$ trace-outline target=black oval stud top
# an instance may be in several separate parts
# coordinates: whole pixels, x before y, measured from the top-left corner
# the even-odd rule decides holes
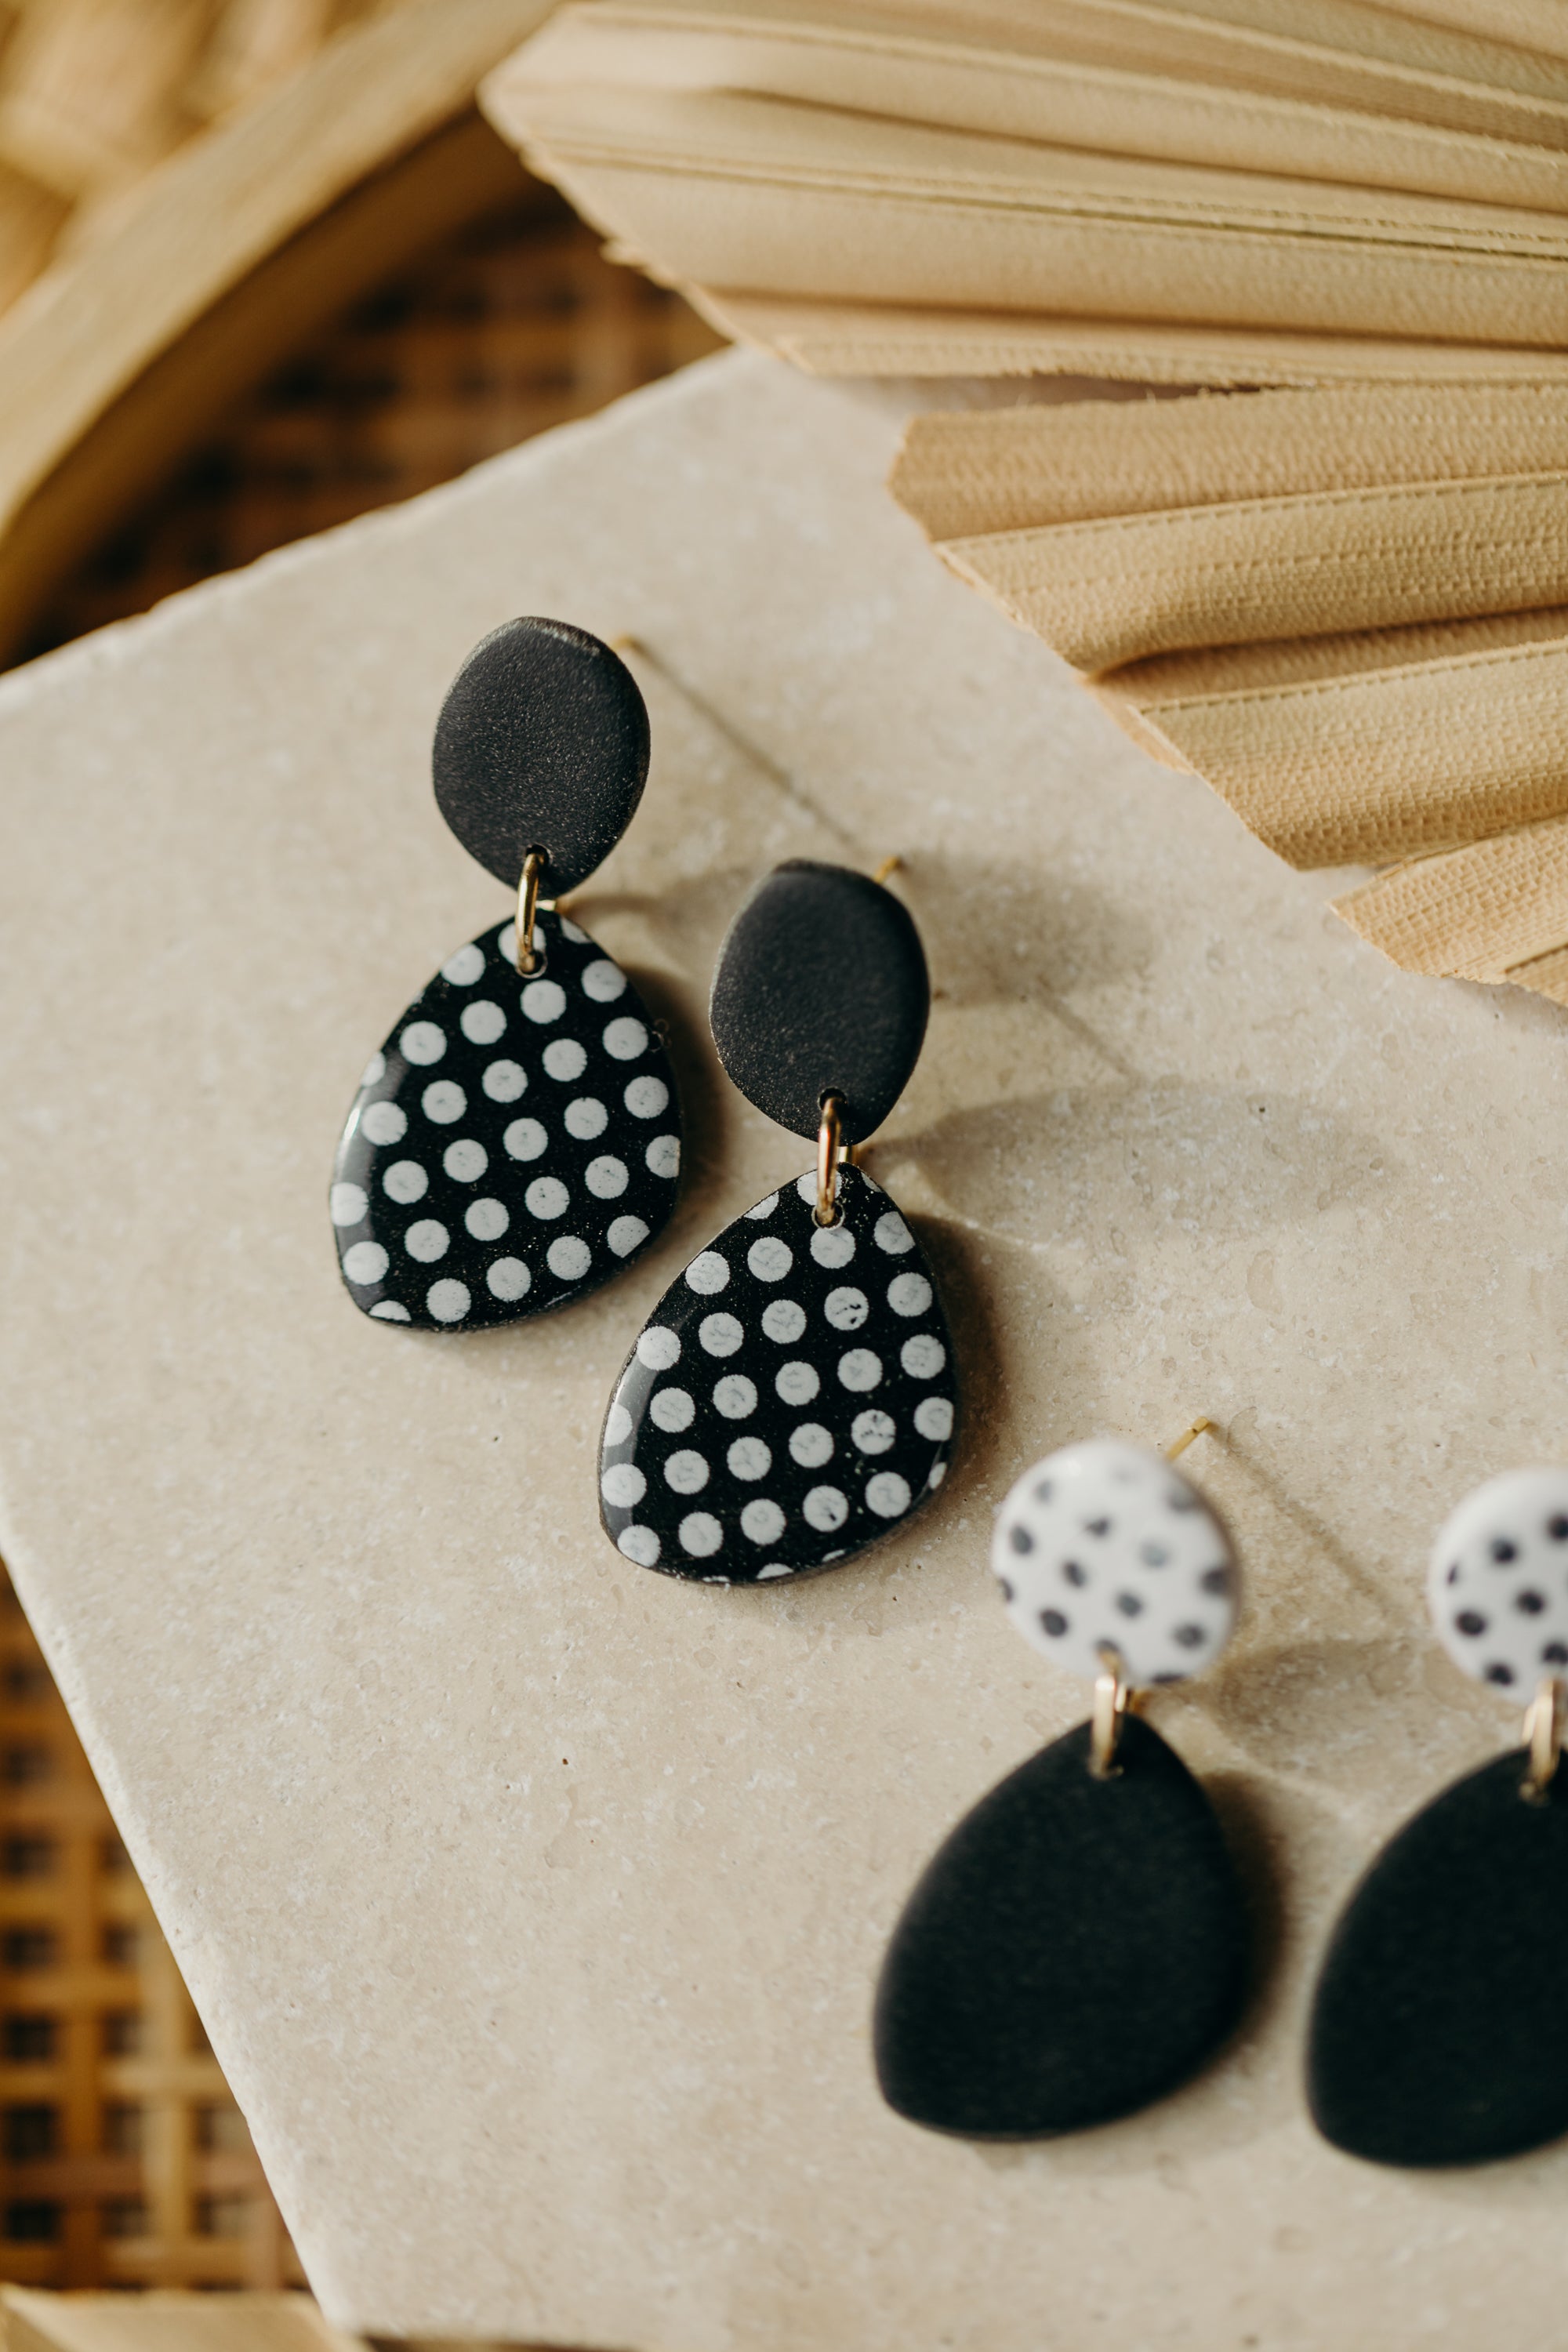
[[[584,629],[555,620],[526,616],[505,623],[481,640],[463,663],[443,704],[435,732],[433,765],[437,803],[457,839],[496,877],[515,889],[530,848],[545,852],[544,895],[553,898],[580,886],[613,850],[638,805],[649,766],[649,730],[646,705],[631,672],[610,647]]]
[[[783,864],[763,880],[738,915],[722,947],[712,992],[710,1017],[719,1054],[731,1078],[753,1105],[795,1135],[816,1138],[826,1094],[839,1096],[842,1139],[851,1145],[864,1140],[888,1118],[913,1071],[925,1035],[930,999],[928,972],[919,934],[906,908],[877,881],[845,867],[801,860]]]

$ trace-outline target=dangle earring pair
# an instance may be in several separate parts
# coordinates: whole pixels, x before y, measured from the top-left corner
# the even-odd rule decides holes
[[[712,1583],[760,1582],[838,1564],[893,1530],[940,1486],[949,1457],[956,1402],[950,1344],[934,1283],[908,1224],[853,1156],[895,1107],[921,1053],[930,1003],[925,957],[909,911],[875,880],[845,868],[797,860],[775,869],[742,909],[721,950],[710,1015],[721,1062],[749,1101],[818,1147],[815,1170],[754,1205],[685,1268],[638,1339],[609,1403],[599,1463],[602,1523],[623,1556],[638,1565]],[[680,1158],[679,1111],[669,1058],[629,978],[559,905],[610,853],[636,814],[648,771],[650,730],[637,684],[611,647],[570,624],[526,618],[499,627],[465,661],[438,716],[433,756],[436,798],[447,824],[479,863],[517,895],[517,913],[459,948],[405,1013],[366,1068],[339,1147],[330,1197],[342,1273],[353,1302],[374,1320],[449,1332],[493,1327],[555,1308],[595,1288],[646,1250],[674,1212]]]
[[[1218,1821],[1196,1780],[1136,1709],[1142,1691],[1182,1680],[1217,1657],[1236,1624],[1236,1556],[1219,1518],[1172,1462],[1210,1423],[1196,1421],[1167,1457],[1103,1440],[1050,1455],[1018,1480],[999,1513],[992,1562],[1013,1622],[1047,1657],[1095,1679],[1094,1715],[994,1790],[945,1841],[909,1898],[884,1958],[872,2020],[875,2063],[883,2097],[909,2121],[975,2138],[1029,2139],[1076,2131],[1137,2112],[1191,2079],[1228,2038],[1241,2016],[1247,1975],[1244,1903]],[[1568,2032],[1559,1958],[1568,1926],[1568,1777],[1559,1773],[1568,1669],[1568,1471],[1538,1469],[1497,1477],[1465,1498],[1437,1537],[1426,1589],[1438,1639],[1462,1670],[1494,1687],[1531,1693],[1522,1743],[1447,1789],[1398,1832],[1354,1889],[1331,1936],[1314,1995],[1306,2068],[1309,2108],[1322,2135],[1347,2153],[1403,2168],[1471,2165],[1527,2152],[1568,2132]]]

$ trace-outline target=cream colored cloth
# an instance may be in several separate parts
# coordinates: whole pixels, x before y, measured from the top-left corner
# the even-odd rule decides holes
[[[1568,42],[1520,47],[1531,0],[1448,0],[1392,11],[1365,0],[917,0],[667,5],[667,0],[589,0],[561,11],[486,87],[491,119],[627,251],[754,330],[763,303],[794,305],[842,310],[842,341],[870,334],[887,306],[925,314],[946,373],[1010,364],[1005,338],[973,331],[974,311],[1071,326],[1102,319],[1126,366],[1152,330],[1177,327],[1401,340],[1436,347],[1458,341],[1555,349],[1567,341]]]
[[[1339,387],[1134,404],[1099,403],[915,419],[891,479],[896,497],[924,524],[949,565],[1092,677],[1099,696],[1147,749],[1205,777],[1277,853],[1301,867],[1412,861],[1341,904],[1352,926],[1407,968],[1521,983],[1568,1003],[1568,392],[1555,386]]]
[[[917,378],[1058,376],[1184,386],[1301,386],[1344,382],[1568,382],[1568,354],[1500,346],[1323,335],[1149,320],[1064,319],[978,310],[921,310],[909,306],[812,302],[714,291],[688,285],[682,289],[721,333],[785,359],[807,373],[825,376]]]
[[[1256,391],[1246,398],[1028,407],[917,419],[892,482],[952,570],[1065,656],[1146,749],[1205,778],[1278,854],[1298,865],[1398,866],[1343,903],[1347,920],[1412,969],[1521,982],[1568,1002],[1568,0],[584,0],[560,12],[487,86],[490,115],[630,257],[686,288],[720,325],[819,373],[942,375],[1052,373]]]

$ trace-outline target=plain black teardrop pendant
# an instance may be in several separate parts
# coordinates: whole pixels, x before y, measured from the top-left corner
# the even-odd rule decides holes
[[[1505,1755],[1445,1790],[1396,1835],[1367,1872],[1335,1928],[1317,1990],[1309,2043],[1308,2093],[1314,2119],[1327,2138],[1348,2152],[1384,2164],[1416,2168],[1476,2164],[1523,2153],[1568,2133],[1568,2000],[1563,1997],[1563,1954],[1568,1944],[1568,1775],[1559,1771],[1539,1803],[1523,1798],[1524,1750]]]
[[[876,2068],[884,2098],[907,2119],[935,2130],[982,2139],[1032,2139],[1082,2129],[1138,2111],[1191,2078],[1236,2026],[1245,1995],[1246,1938],[1240,1894],[1217,1820],[1202,1788],[1155,1729],[1131,1716],[1124,1723],[1114,1776],[1096,1780],[1089,1769],[1089,1726],[1081,1725],[1027,1762],[983,1800],[949,1837],[917,1884],[893,1934],[877,1990],[873,2031]]]

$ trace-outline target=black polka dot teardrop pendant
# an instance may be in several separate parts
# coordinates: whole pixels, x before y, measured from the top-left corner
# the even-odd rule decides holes
[[[1312,2116],[1325,2137],[1346,2152],[1377,2163],[1410,2168],[1475,2165],[1522,2154],[1568,2134],[1568,2005],[1563,2001],[1562,1954],[1568,1940],[1568,1779],[1559,1762],[1568,1643],[1568,1471],[1540,1469],[1505,1474],[1468,1496],[1443,1528],[1433,1552],[1426,1595],[1440,1642],[1461,1670],[1502,1694],[1534,1695],[1523,1748],[1500,1756],[1447,1788],[1402,1828],[1369,1868],[1332,1933],[1315,1995],[1308,2043],[1307,2086]]]
[[[928,2129],[981,2139],[1035,2139],[1088,2128],[1141,2110],[1194,2076],[1235,2029],[1246,1990],[1246,1938],[1239,1889],[1216,1816],[1200,1784],[1153,1727],[1125,1710],[1130,1689],[1179,1679],[1216,1656],[1235,1622],[1237,1571],[1226,1532],[1195,1489],[1161,1456],[1109,1440],[1068,1448],[1037,1465],[1012,1490],[1000,1514],[992,1559],[1014,1622],[1048,1658],[1097,1677],[1097,1716],[1037,1755],[984,1799],[939,1849],[908,1900],[883,1961],[874,2006],[873,2047],[880,2090],[896,2112]]]
[[[368,1067],[339,1149],[330,1200],[343,1278],[356,1302],[375,1319],[448,1330],[479,1328],[552,1308],[593,1287],[635,1257],[668,1219],[676,1194],[681,1145],[675,1088],[665,1050],[626,975],[577,925],[542,909],[534,930],[542,968],[525,980],[517,973],[515,925],[497,926],[458,950],[405,1013]]]
[[[600,1454],[603,1525],[626,1559],[668,1574],[722,1585],[778,1580],[839,1564],[898,1528],[939,1489],[948,1465],[957,1406],[951,1343],[932,1275],[897,1207],[846,1154],[887,1118],[913,1069],[930,1004],[924,956],[909,912],[879,884],[845,868],[795,862],[776,869],[741,911],[721,954],[710,1010],[715,1041],[729,1075],[753,1103],[795,1133],[819,1139],[819,1169],[758,1202],[699,1255],[667,1292],[630,1355],[611,1399]]]
[[[549,1310],[591,1290],[632,1260],[666,1223],[676,1200],[681,1135],[674,1079],[662,1045],[628,977],[581,928],[549,905],[537,906],[521,971],[516,921],[498,924],[458,950],[405,1013],[366,1068],[334,1162],[330,1205],[343,1279],[353,1301],[376,1321],[448,1331],[478,1329]],[[490,634],[465,662],[439,715],[434,757],[437,798],[447,824],[479,862],[525,898],[576,887],[612,848],[637,808],[649,760],[646,708],[632,676],[607,646],[564,623],[520,619]]]
[[[626,1559],[678,1576],[727,1583],[763,1581],[834,1565],[896,1529],[942,1485],[951,1451],[956,1400],[950,1340],[932,1279],[906,1222],[863,1171],[847,1168],[840,1180],[841,1217],[831,1226],[816,1224],[815,1174],[763,1200],[705,1248],[665,1295],[634,1349],[610,1402],[600,1463],[603,1522]]]

